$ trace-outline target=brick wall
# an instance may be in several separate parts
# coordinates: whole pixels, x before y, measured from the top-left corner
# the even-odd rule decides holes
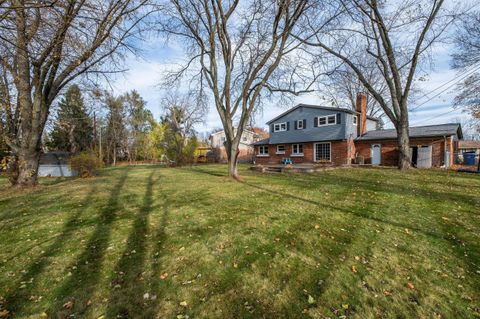
[[[276,154],[277,145],[269,145],[269,151],[268,149],[269,156],[258,156],[258,146],[255,147],[256,161],[257,164],[277,164],[281,163],[282,158],[288,157],[291,158],[294,163],[314,163],[314,143],[301,143],[303,146],[303,156],[298,156],[292,155],[292,144],[280,144],[285,146],[285,154]],[[353,141],[331,141],[331,162],[336,165],[344,165],[350,163],[349,158],[353,158],[355,153],[351,150],[354,149]],[[352,148],[348,149],[349,144]]]
[[[355,148],[358,155],[363,156],[365,160],[365,164],[371,164],[371,144],[381,144],[381,165],[392,166],[396,166],[398,163],[399,153],[398,148],[398,144],[396,140],[371,140],[367,141],[355,141]],[[409,141],[411,146],[419,146],[432,145],[432,166],[437,167],[442,166],[444,163],[445,139],[437,137],[435,138],[413,138]],[[453,163],[453,144],[450,138],[447,138],[447,147],[451,153],[451,163]]]

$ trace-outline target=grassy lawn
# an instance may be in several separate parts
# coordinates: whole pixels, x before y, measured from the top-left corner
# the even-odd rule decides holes
[[[125,167],[104,170],[99,178],[84,180],[43,179],[39,188],[20,193],[8,188],[6,179],[0,179],[0,318],[8,312],[12,318],[304,318],[480,318],[480,178],[474,175],[418,170],[403,174],[393,169],[341,169],[308,175],[264,175],[242,168],[243,183],[231,181],[225,176],[226,166],[215,165],[178,169],[147,167]]]

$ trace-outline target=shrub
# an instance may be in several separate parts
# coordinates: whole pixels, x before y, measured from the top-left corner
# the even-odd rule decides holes
[[[94,176],[96,173],[103,165],[102,161],[98,158],[96,154],[92,152],[83,152],[78,154],[71,157],[70,160],[70,168],[78,173],[80,177],[85,178]]]

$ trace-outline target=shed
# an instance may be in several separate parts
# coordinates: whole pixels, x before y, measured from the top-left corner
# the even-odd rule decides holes
[[[41,155],[39,163],[38,176],[45,177],[70,177],[77,176],[77,172],[70,169],[68,162],[71,154],[68,152],[49,152]]]

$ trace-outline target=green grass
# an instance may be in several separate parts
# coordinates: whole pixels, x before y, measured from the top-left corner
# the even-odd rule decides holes
[[[393,169],[340,169],[307,175],[259,174],[242,167],[243,182],[235,182],[225,176],[226,166],[213,165],[187,168],[130,167],[107,169],[96,179],[43,179],[37,189],[20,192],[8,188],[6,179],[0,179],[0,311],[7,309],[13,318],[63,318],[72,315],[76,318],[314,318],[436,318],[480,318],[480,178],[472,174],[419,170],[403,173]]]

